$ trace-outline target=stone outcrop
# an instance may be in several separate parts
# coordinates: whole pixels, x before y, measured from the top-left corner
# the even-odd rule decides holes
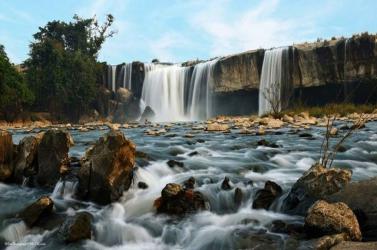
[[[352,182],[345,186],[341,191],[326,197],[326,200],[330,202],[342,202],[346,204],[353,210],[357,217],[363,234],[363,239],[368,240],[377,240],[377,177],[370,179],[357,182]]]
[[[68,171],[69,165],[69,160],[68,153],[69,149],[73,144],[72,138],[68,132],[61,130],[49,130],[45,132],[38,146],[37,152],[38,162],[38,167],[37,172],[35,176],[35,180],[38,185],[44,187],[53,188],[62,175],[63,175]]]
[[[316,236],[336,234],[343,233],[347,233],[352,240],[359,241],[363,238],[362,237],[357,218],[350,208],[344,203],[340,202],[332,204],[322,200],[319,200],[309,209],[308,214],[305,219],[305,229],[310,236]]]
[[[5,181],[9,180],[12,176],[13,172],[13,154],[14,152],[12,136],[10,132],[6,131],[0,130],[0,181]]]
[[[23,179],[37,173],[38,169],[38,147],[40,143],[44,133],[40,133],[35,136],[28,136],[22,139],[17,147],[17,153],[15,161],[14,170],[14,181],[19,184],[22,183]]]
[[[280,196],[282,193],[282,189],[279,185],[274,182],[268,180],[265,184],[264,188],[257,191],[253,202],[252,207],[254,209],[268,209],[276,198]]]
[[[135,146],[130,140],[126,139],[122,132],[112,130],[98,140],[93,147],[88,150],[81,162],[81,167],[78,175],[79,181],[78,195],[82,198],[91,200],[100,204],[107,204],[119,199],[124,191],[128,190],[131,184],[133,177],[133,170],[135,163]]]
[[[17,217],[21,218],[25,223],[28,227],[33,227],[43,216],[47,216],[52,213],[54,205],[52,199],[46,196],[42,197],[35,202],[30,205],[20,212]]]
[[[86,212],[82,212],[80,213],[79,213],[74,216],[68,217],[60,227],[58,230],[58,233],[63,240],[68,243],[80,241],[80,240],[91,239],[92,231],[92,227],[91,223],[92,219],[92,215]]]
[[[149,106],[147,106],[144,110],[141,116],[140,121],[142,122],[151,121],[155,116],[156,115],[152,108]]]
[[[338,192],[348,184],[352,175],[351,171],[347,170],[332,168],[325,168],[319,164],[315,164],[297,180],[291,189],[288,195],[283,202],[282,209],[285,212],[290,214],[305,215],[308,209],[314,202],[327,196]]]
[[[161,192],[161,197],[156,200],[155,201],[154,205],[157,209],[157,213],[163,213],[171,215],[182,216],[188,213],[192,213],[201,210],[208,209],[203,195],[199,192],[192,189],[184,189],[181,185],[173,183],[168,183]]]

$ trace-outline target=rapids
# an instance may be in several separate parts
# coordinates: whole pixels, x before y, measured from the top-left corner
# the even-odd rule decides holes
[[[18,242],[7,249],[95,249],[236,249],[242,247],[250,232],[258,232],[261,237],[278,237],[283,245],[287,235],[271,233],[269,229],[272,221],[281,220],[302,223],[304,218],[288,216],[279,212],[279,204],[275,204],[276,211],[254,210],[251,206],[255,192],[264,185],[265,180],[276,181],[286,192],[302,173],[310,167],[318,158],[324,128],[313,127],[306,131],[313,135],[313,140],[299,137],[298,133],[288,128],[279,129],[279,133],[274,133],[263,136],[243,135],[234,130],[230,133],[210,133],[200,130],[192,130],[192,126],[196,126],[201,124],[184,122],[172,124],[166,136],[144,136],[144,127],[124,129],[125,135],[137,144],[137,150],[148,154],[148,159],[137,158],[138,169],[135,174],[135,180],[130,190],[125,193],[120,201],[107,206],[99,206],[93,203],[76,200],[74,194],[77,183],[59,181],[54,190],[50,191],[0,183],[0,242]],[[42,195],[48,194],[53,199],[58,213],[65,215],[72,215],[80,211],[88,211],[94,215],[94,239],[62,247],[53,236],[53,231],[38,229],[29,229],[12,215]],[[197,188],[209,200],[210,210],[191,215],[179,220],[163,215],[156,215],[153,206],[154,199],[158,198],[163,187],[170,182],[180,183],[192,176],[196,178]],[[371,122],[363,129],[351,137],[345,144],[347,151],[339,153],[334,165],[341,167],[352,169],[354,181],[377,175],[377,122]],[[86,149],[108,130],[104,129],[85,132],[70,130],[76,145],[70,149],[70,155],[79,157],[83,155]],[[243,193],[242,203],[238,209],[234,202],[234,191],[237,186]],[[277,144],[279,148],[271,148],[257,145],[257,141],[263,138]],[[225,176],[230,177],[232,189],[227,191],[221,189],[221,183]],[[166,164],[169,159],[183,161],[184,167],[171,168]],[[15,143],[31,133],[13,130]],[[144,190],[137,187],[139,181],[145,182],[149,187]],[[185,137],[188,133],[196,135],[192,138]],[[22,245],[31,242],[35,245]]]

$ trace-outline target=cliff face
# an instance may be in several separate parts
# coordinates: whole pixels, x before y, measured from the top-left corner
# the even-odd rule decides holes
[[[289,64],[291,81],[294,87],[308,87],[319,86],[332,83],[341,83],[349,81],[360,81],[364,80],[377,79],[377,37],[370,35],[362,35],[347,39],[343,39],[296,45],[290,48]],[[227,92],[254,89],[258,89],[263,62],[264,54],[264,50],[257,50],[234,55],[220,59],[215,71],[215,84],[214,88],[215,92]]]

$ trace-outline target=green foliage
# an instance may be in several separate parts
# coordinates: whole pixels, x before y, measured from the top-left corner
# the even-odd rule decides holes
[[[30,91],[25,83],[23,76],[17,71],[13,64],[11,64],[5,52],[4,47],[0,44],[0,116],[8,120],[12,118],[17,113],[21,111],[24,104],[31,104],[34,98],[31,91]]]
[[[114,31],[107,31],[113,22],[113,17],[109,14],[105,23],[101,27],[95,18],[85,19],[75,16],[72,22],[53,21],[48,23],[45,27],[40,27],[38,32],[33,36],[35,40],[30,46],[30,58],[26,61],[27,69],[27,77],[28,83],[35,94],[36,100],[35,109],[48,111],[56,115],[65,116],[71,119],[77,119],[82,114],[88,111],[97,94],[98,70],[102,69],[98,64],[97,59],[98,53],[106,39],[114,34]]]

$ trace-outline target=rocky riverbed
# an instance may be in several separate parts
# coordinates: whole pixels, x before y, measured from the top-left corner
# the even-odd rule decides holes
[[[82,125],[53,125],[17,126],[4,124],[0,137],[0,245],[9,249],[193,249],[331,249],[375,249],[377,240],[376,199],[377,181],[371,177],[377,176],[377,114],[370,114],[365,124],[342,145],[331,169],[316,164],[320,157],[320,149],[326,129],[326,118],[318,119],[304,113],[294,116],[286,115],[280,119],[251,117],[221,117],[205,122],[126,124],[94,123]],[[331,132],[332,140],[339,140],[359,118],[358,113],[338,118]],[[359,240],[372,241],[365,244]]]

